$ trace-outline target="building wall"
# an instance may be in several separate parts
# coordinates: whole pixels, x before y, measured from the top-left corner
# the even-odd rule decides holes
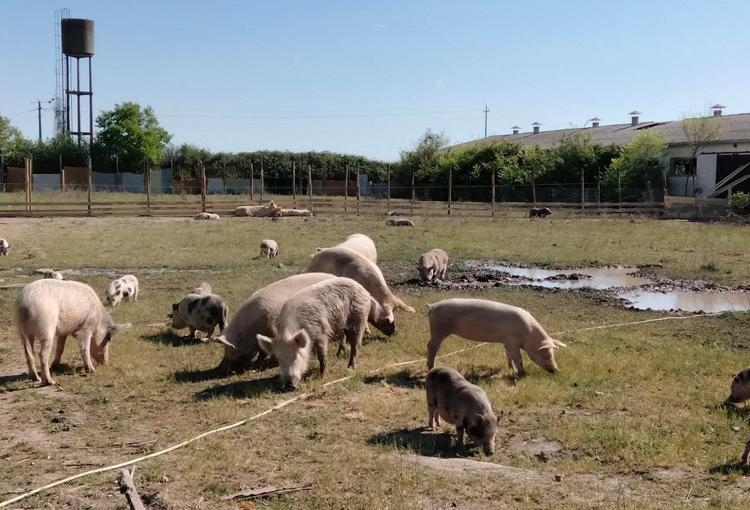
[[[705,147],[697,156],[697,171],[694,191],[691,178],[687,188],[687,194],[685,194],[685,176],[674,176],[669,178],[669,191],[672,196],[692,196],[696,193],[705,193],[713,189],[716,184],[716,172],[717,154],[705,154],[710,153],[724,152],[728,153],[750,151],[750,142],[740,142],[736,143],[726,143],[712,144]],[[689,146],[679,145],[677,146],[670,146],[664,159],[665,168],[670,168],[670,162],[672,158],[692,158],[692,151]]]

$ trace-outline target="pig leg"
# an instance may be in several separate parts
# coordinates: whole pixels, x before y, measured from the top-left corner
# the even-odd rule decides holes
[[[42,379],[45,384],[50,385],[54,385],[55,383],[50,374],[50,357],[53,345],[54,334],[49,334],[39,338],[40,342],[40,359],[42,371]]]
[[[744,452],[743,453],[741,459],[741,461],[743,465],[747,464],[748,458],[749,453],[750,455],[750,437],[749,437],[746,443]]]
[[[348,368],[355,369],[358,355],[358,350],[361,345],[367,323],[363,321],[358,328],[353,330],[351,329],[346,332],[347,339],[350,344],[350,356]]]
[[[319,363],[319,367],[321,377],[325,376],[326,370],[327,354],[326,349],[319,345],[315,345],[316,352]]]
[[[55,369],[59,368],[64,350],[65,343],[68,336],[57,336],[56,352],[54,360],[52,364],[52,368]]]
[[[196,329],[191,326],[189,328],[189,332],[188,339],[193,340],[197,339],[196,338],[196,334],[195,336],[196,330]]]
[[[427,425],[428,429],[435,430],[436,428],[434,424],[434,421],[436,409],[434,405],[431,405],[431,402],[428,401],[428,423]]]
[[[79,348],[82,359],[84,363],[84,368],[87,373],[91,373],[95,372],[95,368],[91,359],[91,346],[92,336],[90,332],[83,332],[78,336],[79,344]]]
[[[442,268],[440,279],[443,280],[445,279],[446,272],[447,270],[447,266],[446,266]]]
[[[459,448],[463,448],[464,444],[464,429],[463,424],[458,424],[457,422],[456,426],[457,438],[457,445]]]
[[[137,301],[138,295],[138,288],[137,284],[134,288],[133,295],[133,300],[136,301]]]
[[[25,333],[21,333],[21,340],[23,344],[25,357],[27,363],[28,375],[35,381],[40,381],[41,379],[36,369],[34,357],[33,348],[34,337],[30,335],[26,335]]]
[[[433,334],[430,339],[428,343],[428,349],[427,364],[428,370],[434,368],[435,358],[437,353],[442,343],[446,337],[445,336],[441,337]]]
[[[523,367],[522,360],[521,352],[519,347],[506,346],[506,356],[508,360],[511,370],[515,369],[515,373],[520,377],[525,376],[525,371]]]

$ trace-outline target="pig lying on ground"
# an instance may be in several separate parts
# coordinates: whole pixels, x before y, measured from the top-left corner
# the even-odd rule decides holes
[[[9,252],[10,246],[7,240],[5,239],[1,239],[0,237],[0,256],[7,256]]]
[[[285,303],[280,313],[277,334],[272,338],[258,333],[257,338],[260,348],[276,357],[279,362],[280,378],[283,386],[295,390],[308,367],[311,352],[315,352],[320,365],[320,373],[323,377],[326,371],[327,349],[329,339],[337,342],[343,336],[351,347],[349,362],[349,368],[355,368],[359,349],[366,327],[372,300],[366,289],[352,279],[337,277],[313,285],[297,292]]]
[[[413,221],[407,218],[394,218],[392,219],[391,219],[386,222],[388,226],[406,226],[413,227],[414,225]]]
[[[534,217],[544,218],[552,214],[552,212],[549,207],[544,207],[540,208],[532,207],[529,211],[529,218],[536,218]]]
[[[259,349],[257,339],[258,333],[272,338],[276,335],[279,315],[283,306],[290,297],[300,290],[328,279],[334,278],[334,275],[323,273],[307,273],[291,276],[273,283],[255,292],[236,312],[222,333],[210,339],[225,346],[224,358],[216,369],[218,372],[241,371],[249,368],[254,358],[258,356],[257,363],[262,362],[267,354]]]
[[[313,215],[311,211],[307,209],[281,209],[280,214],[281,217],[312,217]]]
[[[50,271],[44,271],[43,276],[43,278],[48,279],[63,280],[64,278],[62,273],[58,271],[52,270],[48,270]]]
[[[437,278],[444,279],[448,264],[448,255],[443,249],[433,249],[423,254],[422,254],[418,262],[418,268],[420,279],[424,282],[430,282]]]
[[[29,375],[34,380],[41,380],[35,368],[33,345],[35,337],[40,341],[40,360],[44,384],[56,384],[50,374],[50,356],[54,342],[58,342],[56,353],[52,367],[59,367],[67,336],[73,335],[78,339],[80,352],[86,372],[90,373],[95,371],[92,359],[101,364],[107,364],[109,343],[114,335],[130,326],[130,324],[114,324],[93,289],[89,286],[80,282],[43,279],[28,284],[23,288],[16,301],[16,314],[19,332],[24,349]]]
[[[138,279],[133,275],[129,274],[112,281],[106,290],[106,299],[108,304],[113,307],[118,306],[123,299],[128,299],[132,296],[133,300],[137,301],[139,286]]]
[[[227,305],[221,296],[214,294],[197,294],[189,293],[180,301],[172,305],[172,313],[170,314],[171,326],[176,329],[189,328],[189,338],[194,340],[196,331],[204,331],[210,338],[218,324],[220,332],[225,328],[228,311]]]
[[[319,251],[311,258],[306,269],[307,272],[324,272],[353,279],[362,285],[367,290],[383,309],[386,314],[395,325],[394,311],[400,309],[414,314],[414,309],[406,304],[391,292],[378,266],[363,256],[347,248],[335,247]]]
[[[261,242],[260,249],[260,256],[267,258],[275,258],[278,254],[279,249],[276,240],[266,239]]]
[[[214,213],[204,212],[200,212],[193,218],[196,220],[202,220],[217,221],[221,219],[219,215]]]
[[[468,382],[462,375],[452,368],[442,367],[436,367],[428,371],[426,378],[426,394],[428,410],[428,428],[435,430],[440,424],[440,418],[451,424],[455,425],[458,438],[457,443],[459,447],[463,446],[465,432],[474,443],[481,447],[486,455],[492,455],[494,451],[494,442],[498,425],[502,416],[493,412],[490,400],[484,390],[479,387]]]
[[[281,213],[281,208],[272,199],[267,205],[251,206],[240,206],[235,209],[234,216],[243,217],[272,217]]]
[[[431,335],[428,345],[427,369],[434,367],[435,357],[444,339],[452,334],[474,341],[500,343],[504,345],[509,368],[521,376],[525,375],[520,350],[525,350],[529,356],[537,365],[551,373],[558,371],[554,356],[554,349],[566,346],[561,342],[551,338],[533,316],[523,309],[494,301],[478,299],[457,299],[447,299],[427,306]]]

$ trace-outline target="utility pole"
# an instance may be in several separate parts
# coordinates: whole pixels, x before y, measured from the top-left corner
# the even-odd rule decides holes
[[[41,112],[42,108],[41,107],[41,101],[37,100],[38,126],[38,141],[41,142],[42,140],[42,131]]]
[[[488,137],[487,136],[487,129],[488,115],[489,111],[487,105],[485,105],[484,114],[484,138]]]

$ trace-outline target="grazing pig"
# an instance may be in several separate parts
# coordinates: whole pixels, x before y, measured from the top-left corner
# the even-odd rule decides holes
[[[529,218],[531,219],[537,217],[544,218],[552,214],[551,208],[545,207],[539,208],[535,207],[531,207],[529,211]]]
[[[176,329],[189,328],[189,338],[194,340],[196,331],[204,331],[210,338],[218,324],[220,332],[225,328],[228,311],[227,305],[221,296],[214,294],[191,294],[186,295],[181,301],[172,305],[172,313],[170,314],[171,326]]]
[[[497,430],[502,414],[495,415],[492,409],[491,403],[485,391],[480,387],[470,383],[458,372],[452,368],[442,367],[436,367],[428,371],[426,378],[426,394],[428,410],[428,428],[435,430],[440,424],[440,418],[451,424],[455,425],[458,438],[457,443],[460,448],[464,444],[464,431],[474,443],[481,447],[486,455],[492,455],[494,451],[494,442]]]
[[[99,364],[107,364],[109,343],[114,335],[128,328],[131,324],[114,324],[93,289],[89,286],[80,282],[42,279],[26,285],[20,293],[16,301],[16,315],[20,337],[23,344],[29,375],[34,380],[41,380],[35,368],[33,345],[35,337],[40,341],[40,358],[42,373],[42,381],[46,384],[56,384],[50,374],[50,356],[53,345],[57,341],[56,353],[52,367],[59,366],[67,337],[73,335],[78,339],[80,352],[86,372],[90,373],[95,371],[92,358]]]
[[[313,215],[311,211],[307,209],[281,209],[280,214],[281,217],[312,217]]]
[[[340,247],[347,248],[361,255],[375,264],[377,263],[377,250],[374,241],[369,237],[363,234],[355,233],[347,236],[346,240],[336,245],[335,247]]]
[[[219,215],[214,213],[204,212],[199,212],[193,219],[198,220],[217,221],[221,219]]]
[[[337,341],[344,336],[351,348],[348,368],[355,368],[359,349],[365,330],[371,306],[371,299],[367,290],[358,283],[348,278],[337,277],[320,282],[297,292],[285,303],[280,313],[277,334],[272,338],[258,333],[257,338],[260,348],[269,354],[273,354],[279,362],[281,383],[288,389],[295,389],[308,367],[310,354],[314,351],[319,361],[321,376],[325,375],[326,370],[327,348],[329,340]]]
[[[726,401],[732,403],[741,403],[749,399],[750,399],[750,368],[746,368],[734,376],[731,383],[730,394]]]
[[[207,295],[212,294],[212,288],[206,281],[200,283],[197,287],[193,288],[188,294]]]
[[[267,205],[251,206],[240,206],[235,209],[234,216],[243,217],[271,217],[279,215],[282,209],[272,200]]]
[[[457,299],[444,300],[427,306],[431,335],[428,346],[428,370],[434,366],[435,357],[444,339],[452,334],[474,341],[500,343],[504,345],[509,368],[521,376],[525,375],[520,350],[523,349],[536,364],[551,373],[557,372],[558,368],[554,358],[554,349],[566,346],[561,342],[551,338],[533,316],[524,309],[493,301],[478,299]]]
[[[420,279],[424,282],[430,282],[437,278],[444,279],[448,264],[448,255],[443,249],[433,249],[421,255],[418,264],[418,268]]]
[[[224,373],[232,371],[241,371],[249,368],[254,358],[258,356],[256,364],[262,362],[267,354],[258,348],[257,334],[262,334],[268,337],[274,337],[277,332],[278,319],[282,308],[288,299],[298,291],[315,284],[335,277],[334,275],[323,273],[306,273],[288,277],[273,283],[255,292],[236,312],[222,333],[210,339],[225,346],[224,357],[216,369],[217,372]]]
[[[260,253],[261,257],[270,258],[275,258],[278,254],[279,249],[276,240],[266,239],[261,242],[260,249]]]
[[[123,299],[128,299],[132,296],[133,300],[137,301],[139,285],[138,279],[133,275],[129,274],[112,281],[106,290],[106,299],[108,304],[113,307],[118,306]]]
[[[355,252],[348,248],[334,247],[319,251],[311,258],[306,270],[308,272],[323,272],[353,279],[362,285],[378,303],[391,321],[395,324],[394,311],[400,309],[414,314],[414,309],[406,304],[392,293],[387,284],[383,275],[378,266],[360,254]]]
[[[389,220],[385,223],[389,226],[406,226],[413,227],[414,225],[413,221],[411,219],[405,218],[394,218]]]
[[[9,252],[10,246],[10,245],[6,239],[4,239],[0,238],[0,256],[7,256]]]

